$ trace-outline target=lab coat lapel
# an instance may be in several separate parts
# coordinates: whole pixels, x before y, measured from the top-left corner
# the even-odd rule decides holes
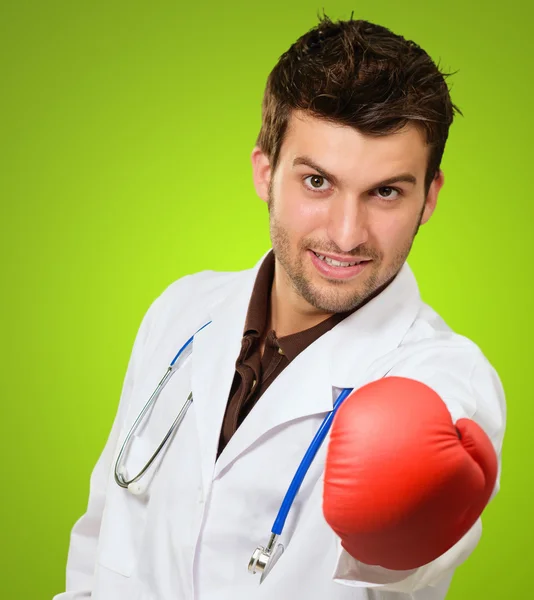
[[[328,372],[328,365],[326,360],[331,348],[329,331],[295,358],[277,377],[260,398],[252,410],[228,442],[217,462],[214,474],[216,478],[232,462],[256,442],[279,426],[310,415],[325,413],[331,410],[333,406],[332,389]]]
[[[405,264],[393,282],[379,295],[310,345],[279,375],[262,396],[226,446],[215,466],[214,477],[221,475],[225,468],[256,442],[283,424],[316,414],[325,414],[331,410],[340,390],[345,387],[358,388],[374,378],[385,375],[380,369],[381,359],[397,347],[416,317],[419,306],[419,294],[416,281],[409,267]],[[377,363],[377,369],[370,368]]]
[[[335,351],[330,357],[330,372],[331,382],[334,388],[358,388],[367,383],[386,374],[385,366],[389,364],[388,355],[397,348],[416,318],[421,306],[421,300],[415,276],[406,262],[396,277],[384,291],[360,309],[351,315],[332,330],[332,343]]]
[[[209,490],[211,484],[218,446],[220,431],[234,376],[236,362],[240,352],[243,331],[250,299],[256,276],[265,255],[253,268],[242,274],[236,286],[227,297],[209,311],[210,324],[195,335],[193,343],[192,362],[192,387],[196,426],[201,444],[201,463],[203,487],[205,491]]]

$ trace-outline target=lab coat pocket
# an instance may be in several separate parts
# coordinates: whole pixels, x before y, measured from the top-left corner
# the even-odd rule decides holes
[[[115,463],[113,463],[109,486],[105,504],[99,539],[98,563],[107,569],[127,577],[131,575],[137,562],[143,538],[150,499],[150,484],[142,495],[135,495],[126,489],[119,486],[114,479],[114,469]],[[154,447],[145,439],[133,435],[124,460],[127,471],[127,479],[134,477],[144,466],[154,451]],[[150,469],[143,476],[140,481],[144,485],[149,485],[152,474]]]

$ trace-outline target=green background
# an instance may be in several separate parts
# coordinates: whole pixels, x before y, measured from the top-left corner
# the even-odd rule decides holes
[[[410,261],[418,277],[423,297],[459,332],[476,340],[500,374],[507,394],[509,414],[504,449],[501,491],[485,513],[483,538],[474,555],[457,571],[448,600],[531,598],[534,520],[530,495],[533,490],[532,392],[526,383],[531,363],[533,234],[532,153],[532,9],[518,0],[499,3],[425,0],[339,1],[201,2],[5,1],[0,4],[1,75],[0,214],[2,382],[1,457],[8,484],[1,494],[2,534],[2,598],[47,599],[63,589],[69,530],[86,507],[90,472],[105,442],[114,415],[131,346],[142,316],[151,302],[173,279],[202,269],[233,270],[251,267],[269,246],[267,211],[253,191],[249,157],[260,123],[260,105],[266,77],[282,52],[300,35],[315,24],[320,8],[333,18],[367,18],[419,42],[446,69],[460,71],[451,79],[453,99],[465,113],[453,125],[443,165],[447,179],[435,215],[419,234]]]

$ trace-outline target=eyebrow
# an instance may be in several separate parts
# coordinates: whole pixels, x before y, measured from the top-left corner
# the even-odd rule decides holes
[[[339,184],[339,179],[334,175],[328,172],[306,156],[298,156],[293,161],[293,166],[305,165],[319,173],[323,177],[335,185]],[[377,183],[372,186],[371,189],[375,189],[381,187],[386,187],[391,184],[400,182],[409,183],[416,186],[417,180],[413,174],[407,172],[399,174]]]

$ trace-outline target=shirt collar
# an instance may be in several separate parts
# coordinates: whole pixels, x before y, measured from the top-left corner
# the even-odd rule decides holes
[[[243,335],[260,338],[266,326],[270,302],[270,298],[275,266],[275,258],[272,249],[265,257],[258,271],[250,299]],[[318,324],[301,332],[277,338],[277,343],[290,362],[312,343],[339,323],[362,307],[379,294],[391,283],[393,277],[362,304],[347,312],[337,313]]]

